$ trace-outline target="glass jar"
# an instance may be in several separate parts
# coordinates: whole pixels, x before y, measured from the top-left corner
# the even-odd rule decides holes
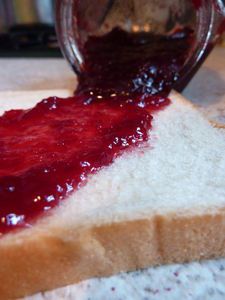
[[[174,87],[178,90],[182,90],[190,80],[211,50],[219,36],[224,28],[225,5],[223,0],[140,0],[56,0],[56,24],[57,32],[61,48],[63,53],[76,73],[80,74],[85,64],[83,52],[85,44],[90,36],[100,36],[108,33],[117,27],[128,32],[148,32],[152,34],[168,35],[180,28],[184,28],[188,27],[194,31],[194,39],[188,52],[188,56],[180,71],[180,78]]]

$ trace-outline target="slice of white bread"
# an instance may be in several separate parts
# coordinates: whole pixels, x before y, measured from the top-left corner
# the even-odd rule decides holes
[[[150,146],[146,145],[132,152],[125,153],[110,166],[101,170],[95,175],[90,177],[86,186],[77,191],[52,212],[51,216],[42,218],[33,226],[15,233],[7,234],[0,239],[0,299],[11,299],[54,288],[96,276],[105,276],[119,272],[138,269],[153,265],[176,262],[183,262],[208,258],[225,256],[225,130],[215,128],[187,101],[174,92],[170,96],[172,104],[154,115],[153,129],[151,133]],[[10,102],[4,101],[0,95],[0,113],[9,108],[29,107],[38,101],[38,94],[31,96],[29,103],[22,99],[21,95],[13,97]]]

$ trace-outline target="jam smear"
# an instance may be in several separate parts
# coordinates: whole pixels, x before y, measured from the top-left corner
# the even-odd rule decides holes
[[[129,34],[116,29],[104,37],[91,37],[86,44],[84,70],[79,79],[79,84],[74,96],[67,99],[62,99],[54,97],[44,100],[31,109],[27,110],[11,110],[0,117],[0,232],[5,233],[14,229],[28,226],[34,222],[37,218],[56,206],[71,193],[85,184],[89,175],[110,164],[126,150],[136,147],[149,139],[149,132],[154,112],[162,109],[171,102],[167,97],[172,85],[178,78],[180,69],[188,53],[193,34],[186,29],[167,37],[139,34]]]

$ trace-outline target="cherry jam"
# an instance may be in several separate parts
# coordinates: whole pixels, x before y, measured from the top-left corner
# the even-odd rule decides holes
[[[42,101],[33,108],[28,110],[10,110],[0,117],[0,232],[3,233],[32,224],[38,217],[48,213],[53,208],[86,183],[90,174],[94,174],[103,167],[109,165],[120,155],[126,151],[131,151],[148,140],[153,117],[155,112],[166,107],[170,102],[167,96],[172,86],[179,76],[179,71],[187,56],[192,38],[192,32],[186,29],[176,32],[172,35],[167,37],[143,34],[132,34],[116,29],[102,37],[91,37],[87,42],[85,48],[85,63],[82,73],[79,77],[79,85],[73,97],[66,99],[53,97]]]

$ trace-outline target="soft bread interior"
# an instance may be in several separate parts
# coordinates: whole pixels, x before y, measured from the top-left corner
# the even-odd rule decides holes
[[[103,169],[89,178],[87,185],[75,192],[58,207],[52,211],[50,216],[39,219],[34,226],[24,230],[4,236],[1,242],[6,244],[14,241],[15,233],[21,242],[24,236],[34,236],[30,233],[49,233],[57,228],[77,228],[85,226],[101,225],[105,223],[121,222],[136,219],[149,218],[153,215],[161,215],[170,213],[179,214],[202,214],[206,212],[212,213],[219,208],[225,208],[225,136],[223,130],[213,128],[209,122],[187,101],[180,95],[174,92],[170,96],[173,103],[164,110],[154,114],[153,128],[150,134],[149,142],[138,149],[125,153],[110,166]],[[31,95],[28,102],[26,94],[22,100],[21,95],[10,98],[6,101],[0,97],[0,113],[10,108],[29,108],[45,94]],[[68,96],[69,92],[64,90],[59,96]]]

